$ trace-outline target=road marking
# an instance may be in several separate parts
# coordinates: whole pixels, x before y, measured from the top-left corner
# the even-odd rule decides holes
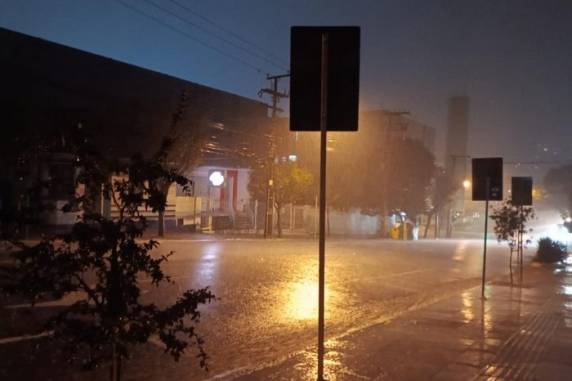
[[[42,302],[38,302],[33,305],[30,303],[15,304],[9,305],[4,306],[4,308],[9,309],[30,308],[39,307],[50,307],[67,306],[71,305],[76,302],[85,299],[86,294],[82,292],[71,292],[73,293],[66,294],[63,298],[55,300]]]
[[[424,269],[420,270],[415,270],[387,275],[374,276],[370,277],[358,278],[348,280],[348,282],[355,282],[367,280],[372,280],[389,279],[402,276],[406,276],[409,275],[422,273],[432,271],[429,269]]]
[[[37,339],[40,338],[52,335],[54,331],[47,331],[39,334],[33,335],[25,335],[13,337],[9,337],[0,339],[0,345],[3,345],[18,342]]]

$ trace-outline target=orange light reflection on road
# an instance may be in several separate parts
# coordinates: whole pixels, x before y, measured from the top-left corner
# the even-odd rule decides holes
[[[309,265],[302,269],[301,277],[289,283],[285,288],[283,295],[284,304],[283,315],[286,319],[302,321],[307,320],[317,320],[318,314],[318,294],[319,292],[317,274],[317,266],[313,265]],[[325,296],[326,320],[329,315],[329,310],[335,297],[336,293],[331,291],[328,286],[326,280]]]

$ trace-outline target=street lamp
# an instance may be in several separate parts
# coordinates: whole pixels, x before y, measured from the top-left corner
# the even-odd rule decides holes
[[[212,186],[217,187],[221,186],[224,182],[225,178],[221,171],[219,170],[215,170],[210,173],[209,178],[209,182],[210,182]]]
[[[471,186],[471,181],[467,179],[465,180],[464,180],[462,184],[464,189],[469,189]]]

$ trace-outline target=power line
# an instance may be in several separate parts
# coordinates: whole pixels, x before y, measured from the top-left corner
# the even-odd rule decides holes
[[[122,0],[114,0],[126,8],[147,18],[152,20],[157,23],[203,46],[214,51],[227,58],[234,60],[251,69],[259,73],[263,73],[262,69],[234,55],[228,53],[201,40],[193,36],[188,33],[173,26],[154,16],[142,11],[139,9],[127,3]]]
[[[517,166],[526,165],[551,165],[567,163],[571,161],[570,159],[567,160],[564,159],[560,160],[551,160],[529,161],[508,161],[503,163],[506,165],[513,165]]]
[[[149,0],[142,0],[150,5],[188,25],[206,33],[223,42],[237,49],[239,49],[256,58],[264,61],[268,63],[273,66],[286,70],[283,65],[275,63],[274,61],[267,58],[253,51],[235,43],[219,35],[214,33],[203,27],[193,22],[166,8],[165,8],[154,2]]]
[[[237,40],[256,49],[270,57],[274,58],[278,62],[283,65],[288,66],[286,61],[267,50],[248,40],[236,33],[229,29],[222,26],[211,19],[206,17],[202,15],[198,12],[192,9],[176,0],[168,0],[191,14],[212,25],[222,31],[232,36]]]
[[[194,23],[170,10],[163,7],[149,0],[142,0],[152,6],[160,10],[193,27],[204,32],[209,34],[215,38],[227,44],[243,51],[252,56],[261,60],[265,61],[271,65],[279,68],[283,68],[283,66],[274,62],[259,54],[243,47],[225,38],[213,33],[207,29],[201,26]]]

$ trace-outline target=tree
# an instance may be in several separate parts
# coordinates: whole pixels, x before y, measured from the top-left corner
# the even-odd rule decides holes
[[[88,207],[93,201],[90,192],[77,195],[64,207],[64,211],[82,210],[78,220],[67,233],[43,237],[38,244],[26,244],[10,233],[6,222],[1,225],[4,232],[3,237],[12,244],[15,267],[3,268],[4,291],[23,296],[32,303],[44,297],[59,299],[71,293],[82,296],[46,322],[46,330],[53,332],[52,338],[60,343],[69,355],[69,360],[80,363],[85,370],[111,361],[112,381],[119,378],[121,360],[129,358],[131,347],[148,341],[154,334],[165,344],[165,351],[177,359],[190,346],[196,346],[201,367],[207,367],[207,356],[203,348],[203,341],[195,330],[200,318],[199,305],[212,301],[214,296],[208,288],[186,290],[173,305],[161,308],[153,303],[141,303],[140,279],[147,278],[156,287],[171,280],[162,270],[162,265],[173,252],[159,258],[152,257],[151,251],[160,245],[154,240],[140,241],[148,222],[140,212],[145,208],[157,212],[164,211],[166,202],[157,185],[161,182],[177,183],[187,191],[191,181],[172,170],[165,168],[160,163],[135,156],[126,161],[108,161],[99,156],[94,148],[89,146],[89,139],[80,133],[77,140],[66,145],[66,154],[72,157],[78,173],[77,186],[92,183],[102,184],[103,196],[116,205],[119,215],[115,218],[108,218]]]
[[[313,176],[309,171],[293,162],[288,161],[279,163],[274,165],[273,185],[273,197],[277,218],[278,236],[282,237],[281,216],[281,211],[286,204],[297,203],[310,202],[312,197]],[[266,195],[267,170],[265,164],[259,164],[251,171],[248,187],[250,193],[253,198],[260,201],[265,199]]]
[[[416,216],[425,212],[425,202],[432,177],[435,172],[434,156],[425,148],[421,142],[410,139],[404,139],[394,142],[397,146],[394,154],[387,169],[388,173],[388,203],[391,209],[399,209],[405,211],[410,216]]]
[[[527,228],[527,223],[535,216],[533,207],[523,206],[518,206],[513,204],[511,199],[507,199],[499,208],[494,208],[490,218],[495,222],[494,231],[499,242],[504,241],[508,243],[510,251],[509,262],[509,267],[512,281],[512,258],[515,250],[519,250],[518,241],[523,239],[525,233],[533,231]],[[531,242],[527,240],[522,244],[527,244]]]
[[[162,141],[158,151],[154,156],[154,160],[162,165],[163,167],[178,173],[188,173],[198,165],[202,157],[202,151],[207,141],[206,127],[208,120],[206,113],[189,115],[193,113],[189,109],[189,96],[186,90],[182,92],[177,109],[173,115],[171,121],[168,131]],[[168,181],[168,178],[164,178],[156,183],[158,195],[164,199],[166,204],[168,191],[173,183]],[[164,234],[164,209],[158,212],[158,236],[162,237]]]
[[[435,171],[434,157],[420,141],[387,134],[377,136],[380,132],[376,130],[369,131],[337,136],[340,144],[334,145],[332,154],[328,158],[328,203],[337,209],[344,210],[358,208],[365,214],[382,216],[385,220],[391,210],[402,210],[412,217],[424,213],[426,200],[431,180]]]
[[[553,168],[547,173],[544,180],[546,188],[552,197],[553,201],[558,205],[561,210],[562,214],[568,216],[572,215],[572,165],[564,165],[564,166]]]
[[[431,184],[427,201],[427,209],[426,211],[427,219],[424,232],[423,237],[427,239],[428,230],[434,216],[438,214],[444,207],[450,203],[455,193],[459,187],[451,176],[443,168],[436,167],[436,172]]]
[[[385,221],[391,210],[404,209],[411,217],[425,212],[425,202],[435,166],[434,157],[421,141],[405,137],[403,125],[396,126],[389,122],[376,120],[370,123],[365,122],[358,132],[333,132],[328,134],[327,185],[327,204],[338,210],[346,211],[355,208],[368,215],[378,215],[382,217],[382,235],[386,234]],[[302,135],[296,142],[296,151],[299,156],[299,162],[310,169],[317,178],[319,171],[319,155],[315,155],[319,146],[318,136],[313,134]]]

